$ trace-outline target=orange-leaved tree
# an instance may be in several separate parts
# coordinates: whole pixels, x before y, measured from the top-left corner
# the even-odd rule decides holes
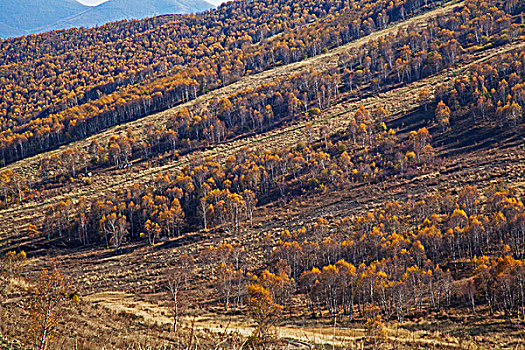
[[[33,338],[36,349],[42,350],[47,349],[56,331],[58,318],[62,308],[66,301],[70,300],[78,301],[78,294],[72,293],[69,285],[56,266],[51,271],[43,269],[38,280],[30,290],[29,308],[30,314],[30,333]]]
[[[442,101],[440,101],[437,106],[435,113],[435,117],[438,124],[442,126],[442,131],[445,132],[447,127],[450,125],[450,120],[451,112],[449,107]]]
[[[283,307],[275,302],[271,292],[259,283],[254,283],[248,286],[248,304],[253,318],[257,325],[255,335],[258,338],[263,338],[268,335],[271,328],[279,318]]]

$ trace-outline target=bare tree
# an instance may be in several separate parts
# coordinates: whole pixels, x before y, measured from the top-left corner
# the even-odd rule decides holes
[[[171,304],[173,313],[173,332],[177,332],[179,320],[183,306],[181,295],[181,292],[185,284],[185,272],[183,266],[179,265],[177,266],[171,267],[166,271],[165,278],[166,287],[168,291],[171,300]]]

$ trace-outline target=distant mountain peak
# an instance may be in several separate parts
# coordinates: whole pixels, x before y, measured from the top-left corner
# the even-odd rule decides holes
[[[138,19],[167,14],[181,14],[202,12],[214,7],[205,0],[110,0],[95,6],[87,6],[75,0],[0,0],[0,5],[2,9],[0,13],[0,37],[4,38],[42,32],[59,29],[65,29],[75,27],[91,27],[125,19]]]

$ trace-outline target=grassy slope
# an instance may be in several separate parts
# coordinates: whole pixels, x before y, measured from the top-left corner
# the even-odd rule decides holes
[[[460,143],[455,149],[436,147],[439,155],[449,155],[444,166],[447,172],[439,172],[393,182],[350,187],[346,190],[309,196],[308,203],[293,201],[286,206],[272,204],[256,211],[256,228],[237,235],[198,232],[154,248],[132,245],[123,255],[115,256],[106,250],[70,252],[57,258],[67,273],[73,277],[84,295],[89,294],[85,299],[81,315],[71,316],[71,320],[97,318],[101,311],[89,305],[99,305],[114,313],[122,312],[134,315],[145,325],[169,323],[169,310],[155,301],[164,298],[158,277],[167,259],[182,252],[195,252],[204,246],[222,241],[241,242],[252,251],[255,261],[260,253],[259,238],[285,224],[289,227],[298,226],[322,216],[336,217],[357,214],[381,205],[383,200],[416,196],[424,191],[458,188],[475,183],[481,188],[501,178],[521,189],[525,188],[525,150],[523,145],[502,144],[497,148],[463,152]],[[433,92],[437,84],[464,74],[468,66],[517,47],[524,47],[523,42],[480,53],[473,56],[468,64],[450,69],[440,74],[382,94],[359,101],[347,102],[334,106],[313,121],[314,129],[328,123],[333,131],[347,127],[349,115],[362,104],[369,107],[379,104],[388,108],[393,115],[388,122],[393,125],[403,125],[408,112],[416,109],[418,92],[426,86]],[[465,342],[460,341],[467,334],[474,334],[487,320],[469,319],[469,326],[450,326],[450,322],[462,322],[462,316],[452,316],[432,326],[417,319],[400,329],[391,324],[388,333],[391,343],[404,344],[408,347],[467,348],[474,346],[483,349],[513,347],[520,348],[520,343],[498,333],[504,326],[493,320],[493,332],[488,331],[483,337],[484,343],[475,337]],[[92,185],[68,189],[43,203],[26,203],[0,212],[0,238],[16,234],[18,229],[30,221],[37,222],[42,221],[41,209],[43,205],[59,201],[67,195],[74,200],[80,196],[95,196],[106,190],[113,191],[136,182],[147,183],[159,172],[179,168],[188,164],[189,156],[164,165],[148,168],[134,168],[133,173],[108,170],[95,175]],[[237,89],[256,86],[279,76],[285,76],[312,67],[325,70],[337,64],[338,55],[352,47],[360,46],[368,41],[367,37],[323,55],[246,78],[225,88],[210,93],[188,104],[205,103],[209,98],[226,96]],[[304,121],[262,134],[225,143],[204,151],[203,155],[226,157],[242,148],[271,147],[293,145],[303,138]],[[296,339],[290,342],[290,348],[308,348],[305,344],[333,342],[333,334],[325,327],[303,324],[300,328],[295,325],[282,325],[278,329],[281,336]],[[88,139],[76,143],[71,146],[86,147],[93,138],[103,140],[130,127],[143,135],[142,125],[146,122],[164,123],[168,115],[185,106],[179,107],[107,130]],[[196,320],[186,319],[185,324],[195,322],[195,327],[223,331],[219,326],[230,321],[232,316],[201,312]],[[362,325],[355,325],[349,329],[337,328],[335,342],[353,343],[362,338]],[[10,165],[10,168],[21,170],[27,175],[35,172],[41,155]],[[249,334],[251,322],[241,317],[235,317],[228,330]],[[460,5],[450,5],[411,20],[423,24],[425,18]],[[398,29],[406,24],[402,23],[372,35],[375,39]],[[32,271],[45,264],[45,259],[34,259],[29,266]],[[104,325],[115,321],[105,313],[100,321]],[[413,125],[400,129],[400,136],[407,133]],[[195,293],[206,285],[192,286]],[[448,330],[446,335],[438,330],[441,325]],[[154,336],[165,334],[159,331]],[[94,329],[101,325],[90,325]],[[415,331],[407,331],[411,326]]]
[[[432,93],[438,85],[465,74],[469,66],[489,59],[499,54],[525,45],[521,42],[476,54],[468,64],[449,69],[441,73],[384,93],[357,101],[341,103],[326,110],[320,116],[311,121],[315,132],[323,125],[329,125],[331,130],[335,131],[345,129],[350,121],[348,117],[362,105],[369,108],[379,105],[387,108],[392,116],[387,122],[395,122],[400,125],[404,114],[417,108],[419,91],[427,87]],[[125,171],[106,170],[93,176],[91,185],[62,188],[62,193],[41,202],[29,202],[0,211],[0,237],[12,233],[29,221],[40,223],[43,219],[40,211],[43,206],[55,203],[68,197],[75,201],[82,196],[86,197],[97,196],[104,192],[114,192],[121,188],[130,187],[133,183],[148,184],[157,174],[170,170],[180,169],[187,165],[192,153],[177,160],[169,160],[166,165],[148,167],[143,165],[132,169],[132,173]],[[291,125],[261,134],[239,139],[221,144],[200,152],[202,156],[217,156],[224,159],[243,148],[252,149],[263,147],[267,149],[294,145],[303,138],[306,121],[302,121]],[[129,128],[141,132],[141,125],[146,122],[164,123],[167,116],[178,109],[198,102],[202,103],[214,96],[219,98],[228,95],[236,88],[246,88],[256,77],[248,77],[246,86],[241,82],[199,98],[198,100],[146,118],[116,127],[77,143],[73,146],[84,147],[95,137],[99,140],[104,140]],[[53,152],[49,152],[11,165],[12,169],[20,169],[27,175],[35,171],[40,158]],[[328,54],[311,59],[311,64],[316,67],[332,67],[335,53]],[[309,68],[305,61],[293,65],[301,68],[291,68],[295,71]],[[283,66],[275,70],[278,75],[291,74]],[[262,74],[260,84],[270,78],[273,70]],[[441,149],[442,153],[450,150]],[[336,51],[343,52],[342,48]]]
[[[95,138],[103,145],[112,135],[122,133],[130,127],[140,138],[144,137],[145,123],[164,124],[169,116],[178,110],[199,103],[204,106],[209,99],[226,97],[236,90],[259,86],[278,77],[285,77],[315,67],[318,71],[336,67],[340,55],[350,49],[364,45],[371,39],[375,39],[396,31],[408,24],[399,23],[389,28],[376,32],[366,37],[338,48],[326,54],[243,78],[239,81],[221,89],[209,93],[195,100],[151,116],[115,127],[81,141],[76,142],[66,147],[86,148]],[[40,210],[42,206],[54,203],[69,197],[74,201],[80,197],[98,196],[103,190],[115,191],[119,188],[127,187],[136,182],[144,184],[152,180],[156,174],[169,170],[179,169],[188,164],[189,156],[185,156],[176,161],[170,160],[167,164],[160,166],[139,166],[133,169],[132,175],[125,171],[108,171],[94,174],[91,185],[79,187],[65,188],[54,197],[37,203],[25,203],[0,211],[0,235],[21,227],[20,222],[41,221]],[[392,115],[398,115],[416,108],[418,92],[426,86],[432,93],[437,84],[448,81],[464,73],[469,65],[447,70],[440,74],[385,93],[358,101],[335,106],[326,111],[313,122],[315,130],[325,123],[336,129],[346,128],[347,115],[352,113],[362,104],[369,107],[376,105],[386,106]],[[244,147],[253,148],[262,146],[266,148],[293,145],[301,138],[305,122],[300,122],[293,125],[250,137],[244,138],[218,145],[201,153],[204,156],[219,156],[225,158]],[[8,166],[8,168],[19,171],[27,176],[36,174],[41,158],[60,153],[63,148],[35,156]],[[424,25],[426,18],[454,9],[463,3],[453,3],[412,19],[411,24]],[[472,63],[483,61],[500,53],[514,48],[521,43],[479,53],[472,58]]]
[[[117,256],[106,250],[72,252],[58,258],[68,274],[74,276],[84,295],[89,294],[86,300],[118,312],[123,310],[155,323],[168,323],[167,310],[156,302],[165,298],[158,278],[166,261],[184,252],[195,253],[204,246],[225,241],[232,243],[241,242],[251,251],[256,262],[260,253],[259,238],[281,227],[297,227],[321,217],[338,217],[358,214],[382,205],[385,200],[410,198],[429,191],[456,188],[475,183],[482,188],[495,181],[504,179],[522,190],[525,186],[525,153],[523,145],[505,147],[504,143],[501,148],[483,149],[450,157],[443,166],[446,170],[408,179],[402,179],[392,182],[349,187],[343,191],[311,195],[306,202],[293,201],[285,206],[273,204],[256,211],[256,228],[237,235],[197,232],[159,246],[153,249],[139,245],[129,246],[125,254]],[[422,326],[421,319],[397,329],[390,325],[389,333],[391,342],[407,342],[409,348],[417,345],[444,348],[468,348],[468,344],[461,341],[483,327],[485,319],[469,320],[467,327],[462,316],[457,315],[458,326],[451,326],[450,318],[444,321],[442,327],[448,331],[428,331],[435,326],[428,324],[428,330]],[[417,105],[416,98],[419,89],[458,75],[466,68],[459,67],[439,75],[358,103],[335,106],[324,114],[315,122],[316,127],[330,120],[336,128],[344,128],[345,116],[356,108],[359,103],[370,105],[380,103],[399,113],[392,116],[391,123],[402,123],[405,117],[402,111],[409,111]],[[220,146],[223,157],[245,146],[257,147],[263,145],[269,147],[297,142],[302,136],[303,122],[295,125],[251,138],[239,140]],[[280,335],[304,342],[332,342],[333,335],[323,327],[301,324],[300,326],[284,325],[278,328]],[[480,349],[505,348],[514,341],[500,333],[506,324],[495,319],[492,332],[481,338],[487,344],[472,340]],[[231,316],[209,313],[200,314],[196,320],[186,319],[186,324],[195,321],[195,327],[219,330],[219,326],[229,322]],[[355,325],[349,330],[340,329],[336,331],[336,342],[360,339],[360,325]],[[244,318],[234,317],[229,329],[233,332],[250,333],[252,323]],[[192,287],[191,292],[197,295],[207,286],[203,283]],[[183,165],[183,161],[166,165],[162,170]],[[451,153],[449,148],[437,148],[440,155]],[[39,267],[45,262],[38,258],[30,266]],[[498,53],[491,52],[475,59],[481,60]],[[414,335],[406,330],[410,326],[418,328]],[[109,294],[103,291],[122,291]],[[215,148],[206,152],[220,152]],[[400,134],[409,130],[409,125]],[[211,301],[203,298],[204,303]]]

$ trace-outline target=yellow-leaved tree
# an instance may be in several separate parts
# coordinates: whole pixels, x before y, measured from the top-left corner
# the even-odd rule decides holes
[[[275,302],[271,292],[259,283],[252,283],[248,288],[248,305],[252,316],[257,325],[254,336],[258,339],[263,339],[268,335],[271,328],[277,321],[282,311],[283,307]]]
[[[48,348],[56,331],[58,318],[65,303],[69,300],[78,301],[78,294],[72,292],[70,287],[56,266],[51,271],[43,269],[33,288],[30,289],[29,303],[30,319],[30,334],[34,341],[35,349],[44,350]]]
[[[23,264],[27,257],[24,251],[17,253],[14,251],[9,251],[0,261],[0,294],[3,293],[9,284],[10,278],[17,276],[19,274]]]

